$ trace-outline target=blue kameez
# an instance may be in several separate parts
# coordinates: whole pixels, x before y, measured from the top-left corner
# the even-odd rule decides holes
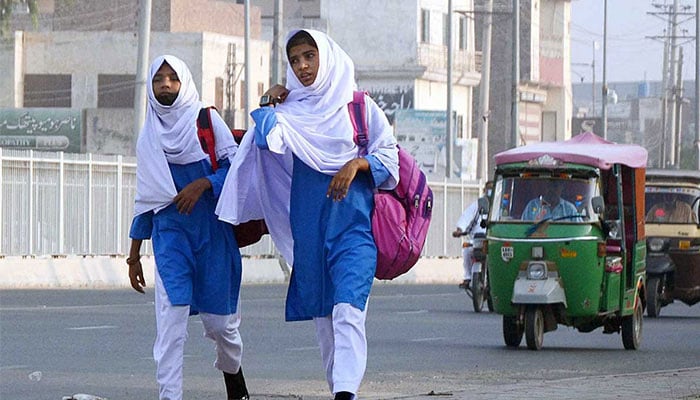
[[[374,205],[372,176],[367,173],[358,173],[349,188],[347,197],[338,202],[325,195],[332,177],[313,170],[295,157],[294,162],[291,192],[290,214],[295,256],[286,303],[286,321],[306,320],[331,314],[334,304],[348,303],[360,310],[364,310],[368,299],[375,272],[377,252],[371,229],[371,211]]]
[[[156,214],[151,211],[137,216],[133,220],[129,236],[134,239],[152,239],[156,265],[169,299],[173,306],[190,306],[190,314],[201,312],[224,315],[236,313],[241,281],[242,267],[240,254],[231,225],[219,220],[214,211],[230,163],[227,159],[219,160],[219,168],[215,175],[208,160],[203,160],[185,165],[169,164],[170,171],[178,192],[195,180],[205,176],[212,184],[212,189],[204,192],[189,215],[179,213],[175,204],[171,204]]]

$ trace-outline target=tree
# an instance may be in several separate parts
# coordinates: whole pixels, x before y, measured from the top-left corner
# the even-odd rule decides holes
[[[7,37],[10,33],[10,22],[12,17],[12,13],[15,7],[23,6],[27,8],[31,17],[33,23],[35,27],[38,25],[38,11],[37,0],[0,0],[0,36]]]

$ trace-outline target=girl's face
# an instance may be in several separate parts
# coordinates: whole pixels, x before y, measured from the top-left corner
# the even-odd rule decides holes
[[[319,64],[318,50],[314,47],[308,44],[301,44],[290,48],[288,56],[289,62],[296,76],[303,85],[306,86],[313,84],[318,74]]]
[[[172,69],[170,65],[164,62],[154,76],[152,82],[154,95],[161,104],[168,106],[172,105],[176,99],[180,89],[181,84],[176,72]]]

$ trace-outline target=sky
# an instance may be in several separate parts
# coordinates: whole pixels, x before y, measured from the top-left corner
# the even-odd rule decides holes
[[[660,81],[662,76],[663,42],[659,39],[651,39],[650,36],[664,36],[664,32],[668,27],[664,16],[655,16],[648,13],[662,11],[652,6],[652,3],[672,5],[673,0],[607,0],[607,27],[606,78],[608,82],[634,81]],[[602,82],[603,70],[603,42],[604,0],[573,0],[571,4],[571,41],[572,81],[592,82],[592,69],[590,65],[594,61],[596,82]],[[685,42],[683,52],[683,78],[694,81],[696,64],[695,43],[689,39],[679,39],[679,44]],[[695,36],[695,21],[694,17],[696,0],[680,0],[680,5],[690,6],[691,16],[680,16],[678,21],[688,20],[680,25],[678,35]],[[597,47],[594,51],[594,41]],[[680,31],[685,28],[687,32]]]

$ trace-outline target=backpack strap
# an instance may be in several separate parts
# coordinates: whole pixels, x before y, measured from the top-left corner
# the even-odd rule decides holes
[[[210,112],[211,107],[205,107],[200,110],[197,120],[197,132],[200,144],[204,152],[208,154],[211,162],[213,171],[218,170],[218,165],[215,148],[215,140]]]
[[[348,104],[348,108],[353,128],[354,134],[353,139],[356,144],[362,149],[361,152],[365,153],[369,140],[369,134],[368,123],[366,114],[365,91],[353,91],[353,101]]]

